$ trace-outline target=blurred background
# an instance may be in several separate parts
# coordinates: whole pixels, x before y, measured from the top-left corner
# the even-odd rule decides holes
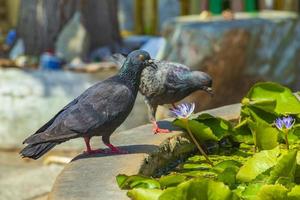
[[[79,140],[69,142],[57,148],[43,160],[34,162],[20,159],[18,152],[22,147],[22,141],[48,120],[66,104],[94,83],[115,74],[119,67],[111,59],[111,55],[115,53],[127,54],[133,50],[140,49],[148,51],[152,58],[180,62],[195,70],[205,71],[213,77],[215,94],[213,98],[202,92],[196,92],[183,101],[196,101],[198,111],[239,102],[253,83],[260,81],[275,81],[290,87],[295,91],[300,90],[300,21],[298,15],[300,11],[300,2],[296,0],[22,0],[0,0],[0,199],[46,199],[55,178],[63,167],[53,156],[65,156],[63,163],[73,156],[81,152],[83,148],[83,142]],[[143,102],[143,98],[139,96],[131,114],[118,131],[129,129],[148,122],[146,107]],[[157,115],[162,118],[167,116],[166,108],[161,108]]]

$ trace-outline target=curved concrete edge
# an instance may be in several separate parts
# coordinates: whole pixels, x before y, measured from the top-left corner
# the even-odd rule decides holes
[[[190,144],[182,137],[178,136],[182,131],[174,131],[169,134],[161,134],[153,135],[151,125],[147,124],[127,131],[121,132],[112,136],[111,140],[115,144],[128,151],[130,154],[118,155],[96,155],[90,156],[80,155],[74,158],[64,169],[57,178],[48,199],[51,200],[61,200],[68,199],[76,200],[87,199],[91,200],[108,199],[127,199],[126,192],[119,189],[116,182],[116,176],[119,174],[125,174],[129,175],[141,173],[142,174],[151,175],[157,168],[157,166],[151,167],[151,163],[154,159],[158,159],[157,154],[164,155],[159,158],[158,163],[164,165],[166,161],[171,161],[173,156],[172,151],[182,144]],[[236,119],[239,116],[241,104],[232,104],[234,105],[225,106],[214,109],[201,112],[224,118],[228,120]],[[187,146],[183,151],[176,151],[177,156],[189,153],[194,149]],[[165,126],[173,130],[177,130],[171,126],[170,119],[168,120],[161,122],[161,126]]]

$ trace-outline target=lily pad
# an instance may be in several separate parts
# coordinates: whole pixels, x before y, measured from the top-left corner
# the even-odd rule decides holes
[[[296,185],[296,186],[292,188],[292,189],[288,194],[288,200],[299,200],[300,198],[300,185]]]
[[[243,106],[244,105],[246,106],[258,108],[263,110],[267,112],[274,112],[274,111],[276,107],[276,100],[274,99],[264,99],[252,100],[248,99],[249,98],[244,98],[242,101]],[[245,102],[248,102],[246,103],[243,104],[244,101]],[[247,99],[249,100],[245,101]]]
[[[290,89],[279,84],[271,82],[265,82],[261,83],[258,83],[253,86],[250,90],[246,96],[251,101],[257,101],[264,100],[264,101],[268,100],[273,101],[271,100],[276,100],[276,105],[274,109],[274,112],[281,115],[294,114],[299,114],[300,112],[300,103],[299,101],[291,91]],[[270,111],[270,107],[265,107],[266,111]],[[264,109],[262,105],[261,109]]]
[[[279,131],[275,128],[266,123],[257,121],[255,122],[251,121],[253,120],[248,120],[249,126],[253,135],[255,145],[261,150],[269,150],[275,148],[278,144],[278,133]]]
[[[151,189],[135,188],[136,189],[129,190],[127,194],[129,197],[135,200],[158,200],[160,195],[164,192],[163,191],[158,189]]]
[[[156,189],[160,188],[160,185],[158,181],[154,179],[147,177],[137,175],[129,176],[121,174],[116,177],[116,179],[118,184],[121,189],[126,189],[139,188]]]
[[[225,185],[221,182],[218,182],[207,179],[200,178],[196,178],[189,181],[183,183],[174,188],[172,188],[165,190],[159,198],[159,200],[189,200],[193,199],[210,200],[234,200],[239,198]]]
[[[288,190],[283,186],[278,184],[276,185],[266,185],[262,186],[260,190],[257,194],[257,200],[287,200],[287,196]]]
[[[237,174],[237,180],[240,182],[249,182],[253,180],[260,174],[264,172],[277,164],[277,161],[280,154],[280,151],[278,147],[271,150],[264,150],[256,154],[248,160],[246,162],[240,169]]]
[[[268,183],[273,184],[280,178],[285,178],[289,180],[291,182],[293,182],[295,177],[296,163],[297,150],[292,150],[292,151],[283,156],[282,157],[275,166],[270,172],[270,176],[268,182]]]
[[[260,190],[263,185],[264,184],[258,183],[254,183],[256,184],[250,184],[247,186],[239,186],[237,189],[243,190],[239,192],[241,197],[243,198],[241,199],[252,200],[256,200],[258,191]]]
[[[218,141],[218,138],[214,134],[211,128],[202,123],[199,122],[195,120],[189,120],[189,125],[190,129],[196,138],[200,143],[204,143],[202,142],[209,140]],[[174,120],[173,124],[179,127],[186,129],[185,125],[181,120],[175,119],[177,120]]]
[[[170,174],[172,175],[162,176],[159,180],[159,182],[161,186],[161,188],[173,187],[176,186],[186,180],[187,178],[186,176],[179,174]]]
[[[220,139],[225,136],[229,134],[231,134],[230,133],[232,129],[231,123],[228,121],[218,117],[215,117],[207,113],[205,113],[200,115],[195,119],[199,122],[202,123],[211,128],[214,134],[215,135]]]

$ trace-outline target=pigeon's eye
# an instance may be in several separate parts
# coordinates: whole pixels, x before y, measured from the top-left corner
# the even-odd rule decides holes
[[[139,60],[143,61],[144,59],[144,57],[141,53],[138,57]]]

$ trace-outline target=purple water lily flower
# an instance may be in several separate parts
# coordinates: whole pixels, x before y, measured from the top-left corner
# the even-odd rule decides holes
[[[286,129],[288,129],[292,128],[295,122],[295,119],[293,117],[289,116],[287,117],[283,117],[282,120],[284,124]]]
[[[182,118],[188,118],[193,112],[195,108],[195,104],[193,103],[184,103],[182,104],[181,104],[177,106],[175,107],[177,108],[170,109],[171,113],[175,116],[173,117]]]
[[[275,124],[278,129],[282,130],[282,129],[284,125],[283,120],[281,118],[277,118],[275,121]]]
[[[295,119],[293,117],[289,116],[286,117],[278,118],[275,120],[275,124],[277,128],[281,130],[284,129],[291,129],[293,126],[295,122]]]

